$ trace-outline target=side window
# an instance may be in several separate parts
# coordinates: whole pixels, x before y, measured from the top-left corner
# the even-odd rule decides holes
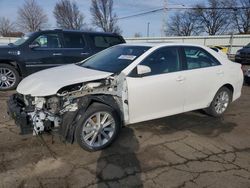
[[[85,43],[83,39],[82,34],[78,33],[80,34],[76,33],[64,33],[64,36],[65,48],[83,48],[85,45]]]
[[[98,35],[100,36],[91,36],[92,39],[94,43],[95,47],[100,48],[106,48],[119,44],[124,42],[118,37],[112,36],[102,36]]]
[[[61,48],[62,46],[60,42],[59,38],[57,34],[45,34],[41,35],[34,40],[32,44],[35,45],[39,45],[40,48]]]
[[[95,36],[94,38],[94,42],[95,46],[101,48],[105,48],[109,47],[109,45],[105,38],[102,36]]]
[[[114,36],[115,37],[110,36],[104,38],[107,40],[107,41],[109,45],[109,46],[113,46],[119,44],[124,42],[118,37],[116,37]]]
[[[221,64],[210,54],[204,50],[200,48],[196,47],[184,47],[184,50],[187,64],[187,68],[188,70],[200,68],[209,67],[219,65]]]
[[[151,72],[150,75],[154,75],[166,73],[175,72],[181,70],[180,62],[178,52],[178,48],[176,47],[163,47],[165,48],[161,48],[154,52],[144,59],[141,65],[145,65],[150,67],[151,68]]]

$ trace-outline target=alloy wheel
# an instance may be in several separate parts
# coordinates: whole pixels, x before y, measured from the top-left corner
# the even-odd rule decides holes
[[[99,147],[104,145],[111,139],[114,134],[115,130],[115,121],[111,114],[110,114],[106,112],[97,112],[87,119],[87,120],[83,126],[82,131],[82,138],[86,143],[88,145],[91,147]]]
[[[230,98],[228,92],[224,91],[223,91],[219,93],[216,98],[214,105],[216,113],[221,114],[224,112],[225,112],[225,111],[229,104]]]
[[[16,82],[16,77],[14,72],[8,68],[0,68],[0,89],[6,89],[10,88],[14,86]]]

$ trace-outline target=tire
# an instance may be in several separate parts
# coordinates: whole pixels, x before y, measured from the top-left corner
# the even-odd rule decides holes
[[[0,91],[4,91],[11,90],[15,89],[19,83],[21,79],[19,74],[17,70],[12,66],[8,64],[0,64]]]
[[[99,103],[95,103],[91,105],[80,119],[76,128],[75,136],[78,144],[84,149],[88,151],[95,151],[103,149],[107,147],[112,144],[117,137],[120,131],[121,126],[121,122],[119,117],[116,111],[110,107],[106,105]],[[98,115],[100,118],[99,122],[102,122],[98,124]],[[108,123],[111,122],[113,123]]]
[[[227,87],[223,87],[218,90],[209,107],[206,109],[205,110],[206,113],[214,117],[220,117],[224,114],[232,100],[232,93]]]

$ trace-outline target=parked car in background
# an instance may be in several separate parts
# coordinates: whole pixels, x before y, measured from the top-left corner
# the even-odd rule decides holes
[[[216,45],[217,46],[212,46],[212,48],[217,48],[218,49],[225,54],[229,53],[228,52],[228,47]]]
[[[250,64],[250,43],[248,44],[236,52],[235,59],[236,62],[243,64]]]
[[[112,143],[118,135],[122,125],[131,124],[204,108],[208,114],[217,117],[222,116],[231,102],[240,97],[243,81],[243,76],[240,64],[234,63],[222,57],[218,53],[207,47],[190,44],[169,43],[167,44],[121,44],[107,49],[87,59],[81,63],[58,67],[38,72],[24,79],[17,88],[18,94],[13,95],[8,102],[9,113],[15,120],[21,129],[21,133],[33,132],[34,135],[53,129],[59,129],[59,133],[69,142],[77,141],[82,148],[92,151],[103,149]]]
[[[122,36],[112,33],[91,32],[73,31],[56,29],[54,30],[48,30],[31,33],[26,35],[15,42],[10,44],[7,46],[0,46],[0,90],[6,90],[13,89],[17,86],[21,79],[33,73],[47,68],[79,62],[104,49],[122,43],[126,43]]]
[[[250,65],[242,65],[243,75],[244,73],[244,79],[246,84],[250,85]]]
[[[245,82],[248,84],[250,84],[250,70],[249,68],[246,72],[245,77]]]
[[[215,51],[219,54],[225,58],[229,58],[228,57],[227,53],[226,53],[218,48],[216,47],[210,47],[211,49]]]

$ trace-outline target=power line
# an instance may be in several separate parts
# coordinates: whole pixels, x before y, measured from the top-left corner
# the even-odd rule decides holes
[[[122,17],[119,17],[118,20],[128,19],[129,18],[141,16],[154,13],[165,10],[171,11],[169,10],[231,10],[236,11],[242,9],[250,9],[250,7],[219,7],[215,8],[205,7],[171,7],[169,8],[160,8],[148,11],[147,11],[140,13],[135,14]]]

